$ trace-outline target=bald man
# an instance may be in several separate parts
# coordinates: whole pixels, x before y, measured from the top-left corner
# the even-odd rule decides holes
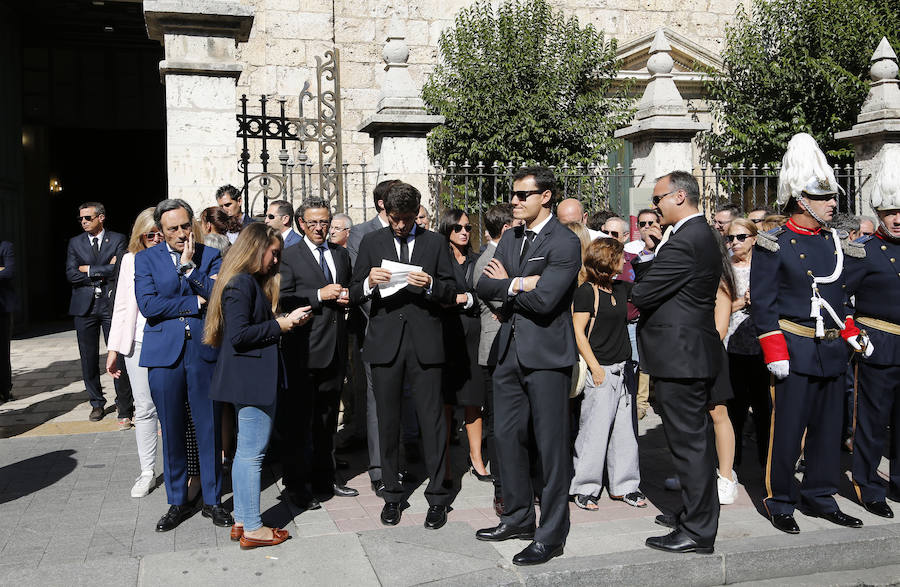
[[[578,222],[585,226],[592,240],[598,238],[607,236],[604,232],[591,229],[587,227],[587,214],[584,210],[582,203],[578,200],[574,198],[567,198],[559,202],[557,207],[556,214],[559,221],[564,224],[572,222]]]

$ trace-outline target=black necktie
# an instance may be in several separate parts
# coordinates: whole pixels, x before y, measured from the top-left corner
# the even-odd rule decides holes
[[[324,275],[326,282],[330,284],[333,280],[328,264],[325,258],[325,251],[327,250],[327,246],[323,244],[317,247],[319,254],[319,263]]]
[[[405,264],[409,264],[409,247],[408,243],[407,238],[402,238],[398,237],[400,241],[400,262]]]
[[[92,248],[95,256],[99,255],[100,246],[99,245],[99,238],[95,236],[91,238],[92,244]]]
[[[535,231],[529,230],[525,230],[524,241],[522,249],[520,256],[520,264],[525,258],[536,235]]]

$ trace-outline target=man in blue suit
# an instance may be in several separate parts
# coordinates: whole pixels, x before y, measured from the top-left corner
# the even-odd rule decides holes
[[[233,517],[220,505],[221,471],[219,457],[221,446],[219,406],[209,398],[209,387],[219,350],[202,343],[206,306],[221,264],[221,258],[217,249],[193,243],[193,212],[188,203],[178,199],[167,199],[158,204],[154,213],[155,223],[164,235],[165,243],[139,252],[135,258],[135,291],[140,312],[147,318],[140,361],[140,365],[148,368],[151,393],[163,430],[164,470],[165,482],[170,509],[158,522],[156,531],[172,530],[193,512],[193,504],[188,503],[185,437],[186,422],[185,397],[189,404],[198,446],[203,502],[202,514],[218,526],[233,526]]]
[[[92,408],[89,421],[100,421],[104,417],[105,399],[101,389],[99,365],[99,336],[102,330],[105,341],[110,331],[112,303],[111,297],[117,276],[117,263],[127,251],[127,238],[122,234],[105,230],[105,207],[100,202],[88,202],[79,206],[78,220],[85,234],[80,234],[70,239],[67,250],[66,267],[66,277],[72,287],[69,314],[73,316],[78,342],[83,378]],[[127,376],[114,379],[120,427],[130,429],[133,410],[133,399],[129,381]]]
[[[283,240],[285,249],[301,241],[302,237],[298,233],[293,230],[294,212],[293,207],[287,200],[276,200],[269,203],[266,215],[265,223],[280,232]]]

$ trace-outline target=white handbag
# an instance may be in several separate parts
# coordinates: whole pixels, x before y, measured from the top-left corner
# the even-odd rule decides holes
[[[569,394],[569,398],[574,398],[583,393],[588,375],[589,370],[586,362],[579,352],[578,361],[573,367],[572,382]],[[587,337],[589,342],[599,306],[599,293],[598,289],[595,285],[591,284],[592,289],[594,293],[594,311],[589,326]]]

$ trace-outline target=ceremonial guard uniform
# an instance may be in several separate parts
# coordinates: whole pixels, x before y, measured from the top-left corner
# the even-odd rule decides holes
[[[767,496],[764,505],[774,527],[789,533],[800,532],[792,516],[800,497],[810,513],[841,525],[859,527],[863,522],[841,513],[833,496],[838,490],[844,377],[850,356],[846,340],[860,335],[849,317],[845,322],[844,261],[847,254],[864,255],[863,248],[842,244],[836,230],[824,228],[826,222],[810,212],[819,224],[815,229],[802,226],[795,222],[813,208],[808,202],[826,203],[837,196],[837,184],[827,164],[817,166],[812,148],[826,161],[810,135],[796,135],[789,145],[782,171],[796,179],[780,178],[779,203],[795,210],[795,216],[784,226],[767,233],[760,233],[751,263],[751,312],[768,368],[773,375],[771,424],[766,479]],[[804,432],[806,469],[798,492],[794,477]],[[791,146],[803,148],[812,163],[796,170],[797,153]],[[827,212],[828,220],[834,212],[831,207]]]
[[[854,424],[853,484],[859,501],[869,511],[883,517],[892,518],[893,513],[885,501],[887,490],[877,471],[888,435],[887,426],[891,425],[890,466],[890,491],[894,500],[900,499],[900,393],[900,229],[900,178],[888,179],[884,168],[896,169],[900,164],[900,155],[887,162],[876,178],[871,201],[881,219],[876,234],[864,237],[858,241],[865,249],[865,258],[851,259],[847,266],[847,295],[855,295],[856,322],[870,337],[874,350],[870,356],[860,358],[857,376],[857,406]]]

